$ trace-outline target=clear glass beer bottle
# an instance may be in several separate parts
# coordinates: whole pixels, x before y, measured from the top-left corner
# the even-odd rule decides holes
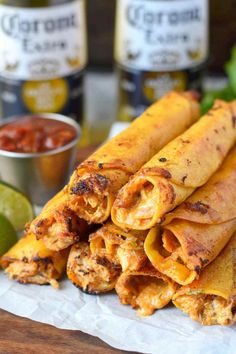
[[[117,0],[115,34],[115,49],[114,54],[118,77],[118,106],[117,119],[121,121],[130,121],[141,113],[151,103],[170,90],[201,89],[203,73],[208,56],[208,0]]]
[[[87,47],[85,13],[85,0],[0,0],[0,108],[2,117],[11,116],[17,114],[45,112],[61,113],[72,117],[81,123],[83,115],[83,78],[87,60]]]

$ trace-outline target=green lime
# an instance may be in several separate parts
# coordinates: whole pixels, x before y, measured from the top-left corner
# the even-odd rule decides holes
[[[33,206],[29,200],[22,192],[2,181],[0,181],[0,213],[4,215],[11,223],[14,227],[16,231],[20,231],[24,229],[25,224],[33,219],[34,215]]]
[[[13,226],[10,222],[4,215],[0,214],[0,256],[1,256],[9,250],[17,241],[17,234]]]

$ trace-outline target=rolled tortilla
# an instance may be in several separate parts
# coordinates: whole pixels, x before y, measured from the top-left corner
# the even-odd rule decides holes
[[[147,257],[144,251],[144,241],[148,231],[136,231],[134,230],[130,231],[121,229],[109,221],[104,226],[99,229],[89,237],[91,254],[94,256],[104,257],[122,268],[122,271],[130,270],[130,271],[139,269],[147,260]]]
[[[236,194],[236,149],[233,149],[220,168],[211,178],[208,183],[199,189],[181,205],[171,213],[166,215],[166,219],[161,230],[158,228],[153,228],[149,233],[145,242],[145,249],[146,253],[154,267],[182,285],[191,283],[208,264],[213,261],[225,246],[236,230],[236,210],[235,206]]]
[[[197,188],[206,183],[213,173],[217,170],[232,146],[234,145],[236,138],[236,126],[235,121],[236,101],[231,104],[226,103],[222,101],[216,101],[213,108],[195,124],[184,133],[168,144],[136,173],[124,187],[119,192],[112,209],[112,219],[114,223],[123,228],[128,228],[140,230],[144,230],[152,228],[156,223],[160,223],[165,214],[183,202]]]
[[[235,284],[236,274],[236,234],[234,234],[230,241],[217,258],[208,266],[204,269],[199,278],[189,285],[180,288],[174,296],[173,301],[176,307],[187,313],[193,319],[204,325],[230,325],[236,321],[236,288]]]
[[[30,233],[22,237],[6,254],[2,256],[0,263],[5,270],[5,273],[11,278],[23,284],[29,283],[42,285],[45,284],[51,284],[53,287],[58,288],[58,280],[65,271],[69,250],[65,250],[57,252],[47,249],[41,240],[37,241],[34,234]]]
[[[130,305],[137,310],[139,315],[147,316],[152,314],[156,310],[162,308],[168,304],[171,300],[176,290],[177,286],[174,282],[164,275],[160,273],[148,263],[146,266],[138,271],[127,271],[121,274],[116,284],[115,288],[118,295],[121,303]]]
[[[86,220],[90,223],[101,223],[108,219],[110,215],[111,208],[118,191],[138,169],[171,140],[182,132],[199,118],[199,105],[196,99],[196,94],[192,92],[179,93],[175,92],[170,92],[150,107],[124,131],[106,143],[93,154],[74,171],[69,184],[68,191],[72,196],[71,208],[82,218]]]
[[[83,242],[73,246],[70,253],[67,268],[67,274],[69,279],[78,287],[88,293],[95,294],[104,293],[113,290],[117,280],[122,270],[137,270],[143,266],[147,261],[147,257],[144,251],[144,242],[147,232],[145,231],[130,232],[120,229],[109,221],[105,225],[89,236],[89,243]]]
[[[52,250],[58,251],[64,249],[77,242],[86,238],[93,228],[87,224],[87,222],[77,216],[77,214],[71,209],[70,204],[68,199],[68,195],[63,189],[53,198],[46,204],[39,216],[35,218],[27,228],[35,235],[37,239],[41,239],[45,243],[46,247]]]

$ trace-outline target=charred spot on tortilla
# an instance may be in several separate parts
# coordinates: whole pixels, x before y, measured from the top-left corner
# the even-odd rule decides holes
[[[231,310],[233,317],[236,313],[236,305],[234,305]]]
[[[200,256],[200,261],[202,265],[203,266],[204,266],[209,263],[209,260],[207,259],[202,259]]]
[[[84,288],[73,282],[72,282],[75,287],[79,289],[84,293],[90,295],[96,295],[99,293],[95,291],[90,291],[89,288],[89,286],[87,286]]]
[[[205,214],[207,213],[209,209],[209,205],[205,204],[200,201],[199,201],[195,203],[188,202],[184,202],[184,204],[186,207],[188,209],[194,212],[199,212],[204,215]]]
[[[85,181],[79,181],[75,186],[70,189],[72,190],[70,190],[72,194],[79,195],[87,194],[91,191],[88,185]]]
[[[70,216],[68,217],[67,217],[65,221],[69,232],[72,232],[73,230],[72,217]]]
[[[184,144],[189,144],[190,142],[190,140],[186,139],[181,139],[181,142]]]
[[[103,169],[103,163],[98,163],[98,167],[99,169]]]
[[[194,271],[195,270],[197,274],[200,274],[201,271],[201,267],[198,265],[194,267]]]
[[[172,177],[171,173],[167,170],[163,168],[159,167],[149,167],[147,168],[143,168],[142,170],[142,174],[146,175],[147,174],[151,175],[149,176],[155,175],[153,176],[158,175],[167,179],[171,179]]]
[[[186,175],[182,177],[182,181],[184,184],[187,177],[187,175]]]
[[[120,265],[118,265],[110,261],[105,257],[96,257],[96,263],[102,266],[110,269],[119,270],[121,269]]]
[[[233,127],[234,129],[236,126],[236,116],[233,115],[232,117],[232,121]]]
[[[186,160],[187,164],[188,167],[192,162],[191,160],[187,158]]]
[[[89,179],[88,179],[80,181],[74,186],[71,189],[71,193],[74,194],[82,196],[82,195],[91,193],[92,192],[96,189],[97,189],[101,192],[104,192],[108,185],[108,179],[104,176],[100,174],[96,174]]]
[[[96,174],[95,177],[96,181],[98,182],[98,186],[101,192],[105,191],[106,187],[107,189],[108,183],[108,179],[104,176],[100,174]]]
[[[51,264],[52,262],[52,260],[48,257],[40,258],[42,257],[36,256],[32,258],[32,261],[36,262],[40,262],[45,264],[46,265]]]
[[[168,160],[164,157],[162,157],[158,160],[161,162],[166,162]]]

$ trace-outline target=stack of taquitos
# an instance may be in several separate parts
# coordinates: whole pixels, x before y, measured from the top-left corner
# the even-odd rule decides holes
[[[45,207],[42,213],[30,225],[31,232],[35,234],[38,239],[43,239],[49,248],[56,250],[65,248],[74,243],[86,226],[81,219],[85,219],[90,223],[102,223],[109,217],[112,204],[118,191],[128,180],[131,175],[135,172],[167,143],[187,128],[199,118],[199,105],[195,92],[186,92],[182,93],[170,92],[150,107],[123,132],[106,143],[79,166],[72,175],[69,185],[50,202]]]
[[[138,171],[120,191],[113,205],[112,212],[112,219],[114,223],[123,228],[127,228],[143,230],[149,229],[157,223],[161,222],[164,215],[175,207],[183,202],[197,188],[203,185],[219,167],[225,157],[234,144],[236,139],[236,127],[235,120],[236,102],[229,104],[222,101],[216,101],[214,107],[196,123],[181,135],[168,144]]]
[[[89,242],[80,242],[72,246],[67,265],[67,274],[72,283],[86,292],[92,294],[98,294],[107,292],[115,289],[120,299],[121,303],[128,304],[137,309],[139,314],[146,315],[152,314],[154,310],[162,308],[170,302],[177,286],[174,281],[157,271],[148,260],[144,250],[144,242],[148,231],[122,230],[110,221],[94,233],[90,235]]]
[[[201,320],[207,324],[219,323],[223,324],[235,321],[235,294],[228,279],[225,284],[226,289],[225,293],[213,280],[215,264],[222,263],[221,251],[236,231],[236,209],[233,204],[236,194],[236,149],[232,151],[220,169],[216,172],[236,140],[236,129],[235,124],[236,102],[229,104],[218,100],[212,110],[191,128],[167,145],[145,165],[141,166],[167,143],[197,119],[199,107],[191,93],[170,93],[144,113],[130,128],[106,144],[75,170],[68,186],[46,205],[42,213],[29,227],[29,234],[2,258],[1,264],[10,276],[22,282],[47,283],[53,284],[65,266],[65,258],[61,257],[61,264],[57,266],[57,255],[63,254],[57,251],[72,245],[67,264],[67,276],[76,286],[89,293],[99,294],[115,289],[122,303],[132,305],[141,315],[150,315],[155,310],[163,307],[174,298],[175,305],[182,308],[193,317],[198,319],[207,312],[207,320]],[[142,167],[120,191],[112,209],[112,218],[116,225],[108,219],[117,192],[140,167]],[[104,225],[91,234],[90,224],[105,221]],[[212,279],[209,293],[206,283]],[[216,316],[211,309],[216,306],[218,310]],[[200,296],[199,288],[208,296]],[[197,288],[198,297],[191,297]],[[215,300],[216,294],[223,298]],[[167,213],[180,204],[172,213]],[[191,284],[180,289],[180,285]],[[222,277],[218,276],[219,281],[223,283]],[[43,242],[52,250],[46,249]]]
[[[199,189],[174,211],[166,216],[166,221],[160,231],[160,227],[154,228],[150,231],[145,241],[145,251],[154,267],[181,285],[190,284],[198,275],[204,267],[214,260],[227,243],[236,229],[236,209],[235,205],[236,195],[236,149],[234,149],[226,159],[221,167],[204,186]]]

